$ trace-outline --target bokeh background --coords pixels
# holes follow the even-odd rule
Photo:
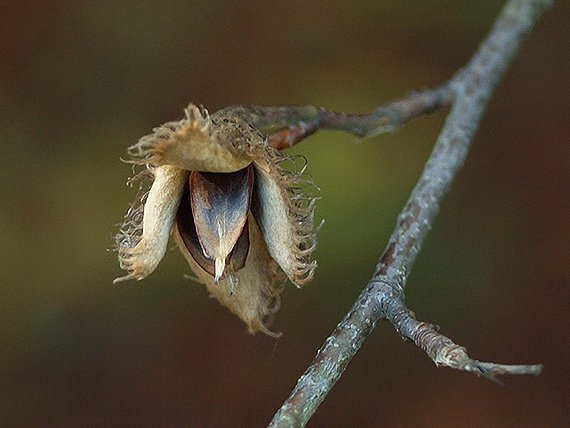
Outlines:
[[[141,283],[111,284],[120,274],[111,239],[137,190],[125,185],[133,170],[120,160],[127,147],[161,123],[179,118],[189,101],[202,104],[211,111],[233,104],[312,104],[360,114],[422,87],[438,85],[466,63],[490,27],[504,2],[443,0],[436,2],[383,0],[367,1],[128,1],[3,1],[0,16],[0,128],[2,155],[0,174],[0,427],[265,427],[326,338],[365,286],[395,224],[396,217],[419,176],[444,119],[445,111],[415,121],[397,132],[360,141],[345,133],[321,132],[293,150],[309,158],[309,171],[321,189],[317,217],[326,219],[316,254],[320,266],[313,282],[302,291],[288,286],[273,329],[284,332],[282,339],[247,335],[244,324],[213,300],[202,287],[182,278],[189,269],[178,251],[169,252],[155,273]],[[544,363],[541,377],[511,377],[503,388],[468,374],[436,367],[419,349],[401,340],[390,324],[380,323],[310,422],[311,427],[387,426],[448,427],[565,427],[570,416],[570,216],[569,26],[570,4],[559,0],[531,35],[493,99],[470,154],[415,265],[406,290],[407,303],[420,319],[440,324],[442,332],[466,347],[474,358],[514,363]]]

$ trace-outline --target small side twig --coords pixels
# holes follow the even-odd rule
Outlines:
[[[442,86],[413,93],[402,99],[380,107],[372,113],[360,115],[335,112],[320,108],[315,117],[297,121],[288,126],[268,134],[268,143],[280,150],[288,148],[319,130],[343,130],[364,137],[390,131],[394,131],[412,119],[431,113],[442,107],[448,107],[452,101],[453,92],[447,82]]]
[[[379,319],[387,318],[404,337],[414,341],[438,365],[464,370],[493,379],[500,374],[539,374],[541,365],[504,365],[480,362],[469,358],[464,349],[436,331],[435,326],[415,320],[404,303],[404,287],[414,261],[439,211],[440,205],[464,161],[491,95],[526,36],[552,1],[546,0],[511,0],[502,11],[489,35],[483,42],[469,64],[451,79],[449,86],[453,94],[452,108],[420,179],[398,219],[397,225],[372,278],[354,305],[325,342],[287,400],[275,415],[269,427],[303,427],[339,378]],[[358,116],[331,118],[328,126],[357,133],[350,122],[358,122]],[[309,135],[311,127],[297,131],[289,125],[281,136],[275,140],[287,144],[291,141],[295,142],[295,135]],[[381,121],[373,125],[368,124],[365,116],[360,116],[366,135],[384,129],[386,124]],[[416,111],[429,111],[428,105]],[[333,125],[340,122],[340,128]]]
[[[497,383],[502,384],[496,377],[504,374],[518,375],[527,374],[536,375],[540,374],[543,365],[507,365],[488,362],[482,362],[469,358],[465,348],[456,344],[452,340],[438,332],[438,327],[432,324],[416,320],[409,309],[404,305],[402,293],[396,293],[393,298],[385,299],[383,307],[386,318],[395,326],[404,338],[411,340],[431,358],[437,366],[443,366],[466,371],[486,378]],[[390,284],[381,283],[374,286],[387,296],[394,292]]]

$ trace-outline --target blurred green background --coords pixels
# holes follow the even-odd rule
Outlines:
[[[0,294],[0,427],[265,427],[319,348],[366,284],[438,134],[446,111],[416,120],[396,133],[359,141],[348,133],[318,133],[294,150],[308,157],[309,171],[321,189],[317,217],[325,220],[316,254],[320,266],[313,282],[301,291],[288,286],[273,329],[284,332],[282,339],[248,335],[244,324],[208,296],[204,288],[182,278],[189,270],[178,251],[169,252],[155,273],[141,283],[110,284],[121,273],[111,248],[114,234],[137,190],[125,185],[133,170],[120,160],[129,145],[161,123],[179,118],[190,101],[214,110],[233,104],[312,104],[362,114],[418,88],[440,84],[468,61],[504,3],[492,1],[262,1],[3,1],[0,16],[0,130],[3,161],[0,171],[0,256],[2,271]],[[569,54],[569,2],[558,1],[531,35],[493,99],[470,154],[415,265],[407,289],[407,303],[420,319],[440,324],[442,332],[466,347],[474,358],[515,363],[544,363],[542,376],[505,378],[505,388],[460,372],[436,368],[422,352],[402,340],[388,323],[380,323],[311,421],[310,427],[362,426],[475,427],[559,427],[570,418],[570,243]]]

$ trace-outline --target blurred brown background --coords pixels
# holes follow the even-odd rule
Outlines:
[[[439,132],[445,111],[417,120],[395,133],[359,141],[345,133],[322,132],[294,149],[309,159],[309,171],[322,189],[316,216],[326,219],[316,257],[321,262],[314,281],[301,292],[289,285],[273,329],[284,332],[281,340],[247,335],[245,325],[209,297],[203,288],[181,277],[190,270],[177,250],[169,253],[154,274],[141,283],[110,284],[120,274],[111,239],[137,190],[124,185],[132,169],[120,161],[127,147],[160,123],[179,118],[188,102],[202,103],[210,112],[231,104],[312,104],[349,112],[367,112],[410,91],[441,83],[467,62],[504,3],[491,1],[270,1],[53,1],[3,1],[0,16],[0,130],[3,159],[0,175],[0,255],[2,274],[0,293],[0,425],[4,427],[265,427],[323,342],[366,284]],[[420,319],[440,324],[443,332],[467,348],[474,358],[515,363],[544,363],[542,376],[504,378],[504,388],[465,373],[436,368],[422,352],[401,340],[389,324],[381,322],[311,421],[309,427],[385,426],[390,427],[565,427],[570,416],[570,228],[569,63],[570,3],[559,0],[531,35],[493,99],[472,150],[417,261],[407,287],[407,302]]]

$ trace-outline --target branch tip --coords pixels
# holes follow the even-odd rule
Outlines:
[[[475,360],[470,360],[468,365],[465,370],[502,385],[502,382],[497,379],[497,376],[506,375],[532,375],[536,376],[540,375],[543,369],[543,364],[525,365],[514,365],[500,364],[489,362],[482,362]]]

